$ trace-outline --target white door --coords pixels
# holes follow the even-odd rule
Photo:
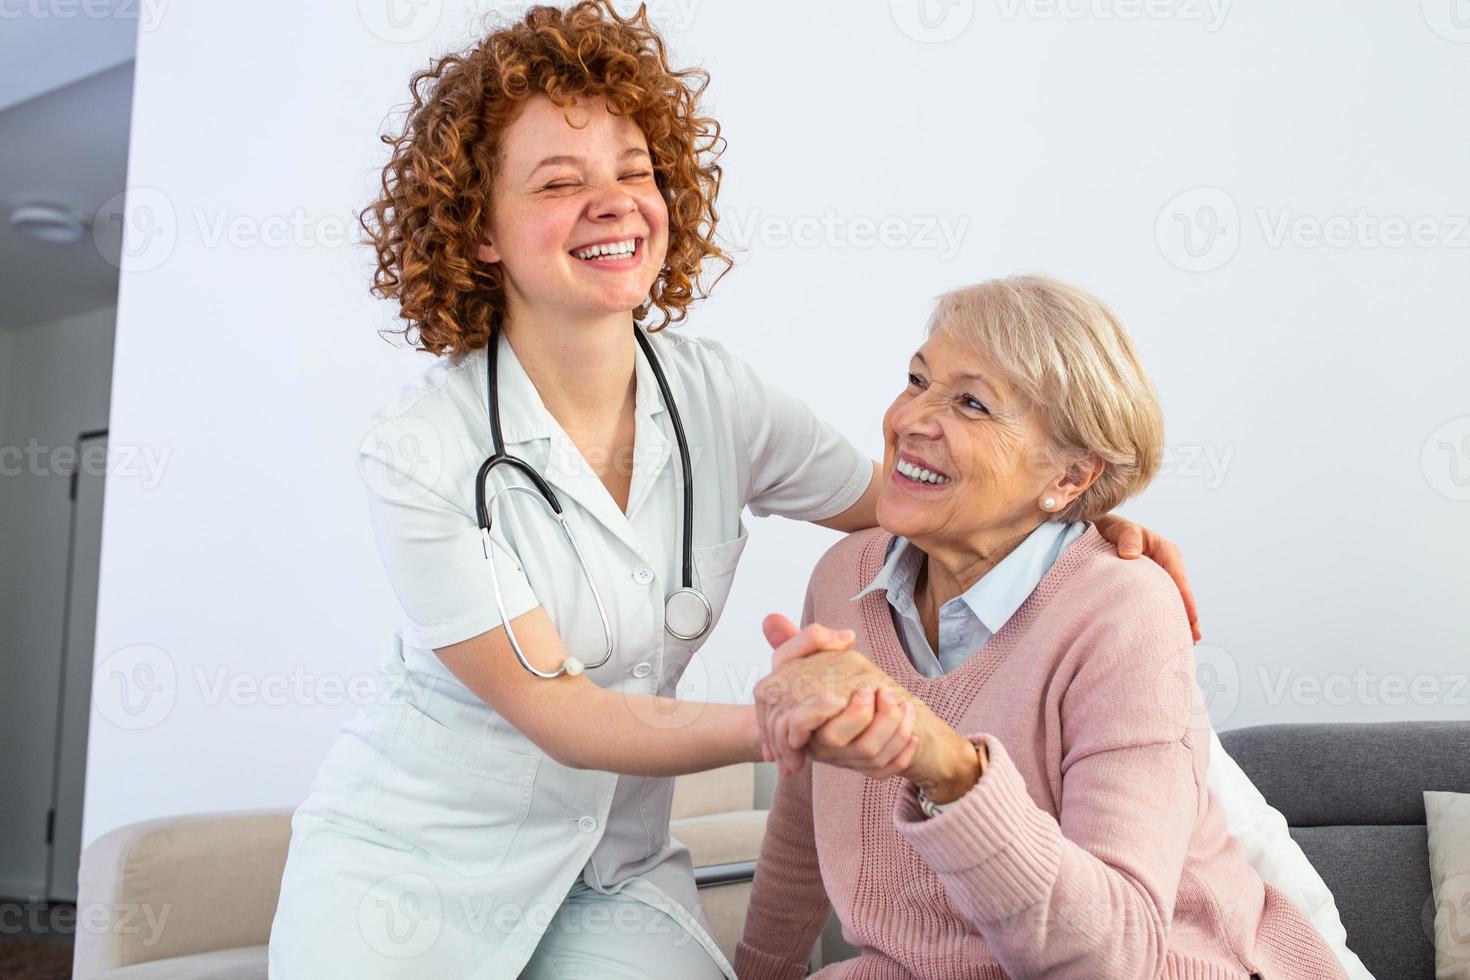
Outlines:
[[[100,467],[78,465],[72,476],[71,489],[72,502],[65,615],[61,655],[62,664],[51,816],[48,833],[47,899],[76,902],[81,839],[82,817],[98,590],[104,477]],[[82,433],[78,439],[76,460],[106,459],[107,430]]]

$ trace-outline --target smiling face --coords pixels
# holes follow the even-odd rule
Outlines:
[[[908,364],[908,384],[884,414],[886,477],[876,509],[880,525],[891,533],[907,537],[925,551],[980,549],[1030,531],[1049,516],[1041,501],[1051,496],[1055,513],[1083,489],[1067,482],[1067,467],[1053,463],[1048,435],[1039,416],[985,358],[940,330],[935,330]]]
[[[668,244],[668,214],[663,194],[657,185],[646,138],[632,119],[610,114],[601,98],[587,99],[564,110],[540,94],[530,99],[504,132],[492,198],[490,227],[476,254],[483,261],[503,264],[509,315],[583,322],[629,312],[645,302],[663,264]]]

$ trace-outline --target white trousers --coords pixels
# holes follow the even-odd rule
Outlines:
[[[723,980],[724,974],[700,943],[669,916],[647,904],[620,894],[605,894],[588,887],[579,878],[521,974],[521,980],[686,980]]]

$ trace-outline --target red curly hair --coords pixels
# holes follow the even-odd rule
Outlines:
[[[669,240],[664,265],[648,297],[664,318],[651,331],[684,319],[687,309],[733,265],[729,256],[714,243],[715,203],[722,171],[715,162],[724,146],[716,120],[698,114],[698,100],[710,80],[701,69],[671,70],[662,38],[649,23],[645,5],[625,19],[605,0],[584,0],[564,10],[548,6],[531,7],[520,21],[489,34],[466,53],[447,55],[411,76],[412,103],[401,135],[379,137],[395,148],[382,174],[381,195],[358,218],[378,256],[371,293],[399,301],[404,336],[418,349],[445,356],[482,348],[507,309],[502,265],[480,262],[474,253],[487,223],[502,134],[528,99],[541,93],[563,109],[578,98],[603,96],[610,113],[631,117],[647,138],[656,182],[668,204]],[[706,259],[724,265],[707,288],[700,284]],[[634,312],[640,320],[649,312],[647,303]]]

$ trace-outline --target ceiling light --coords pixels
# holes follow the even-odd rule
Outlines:
[[[70,210],[62,207],[46,204],[33,204],[18,207],[11,212],[10,219],[11,226],[37,239],[54,243],[70,243],[78,240],[85,234],[86,224],[83,219]]]

